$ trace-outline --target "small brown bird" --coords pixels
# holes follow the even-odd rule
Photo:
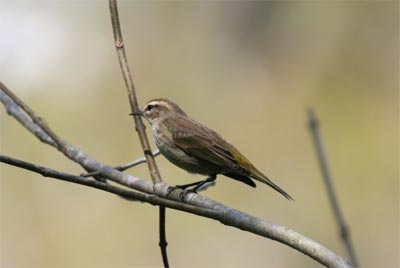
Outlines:
[[[180,188],[185,189],[191,186],[196,186],[191,191],[195,192],[206,183],[213,182],[218,174],[222,174],[235,180],[240,181],[252,187],[257,187],[252,178],[268,185],[280,193],[289,200],[293,200],[291,196],[269,179],[262,173],[237,149],[223,138],[219,134],[203,125],[191,118],[175,103],[165,98],[152,99],[145,105],[140,114],[146,118],[151,125],[156,144],[160,151],[169,161],[190,173],[200,174],[210,176],[202,181],[180,186]]]

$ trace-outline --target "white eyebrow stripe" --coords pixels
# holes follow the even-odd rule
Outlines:
[[[171,107],[167,102],[161,101],[153,101],[149,103],[146,105],[150,105],[157,106],[155,105],[163,106],[169,109],[171,109]]]

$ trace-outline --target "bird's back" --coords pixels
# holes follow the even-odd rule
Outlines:
[[[219,166],[219,173],[224,174],[230,177],[243,182],[254,187],[255,185],[250,178],[254,179],[268,185],[290,200],[293,200],[286,192],[274,183],[260,171],[233,145],[216,132],[191,118],[185,115],[171,119],[167,118],[164,119],[172,138],[174,145],[188,155],[202,160],[202,162],[214,167],[212,172],[215,172],[215,166]],[[198,173],[204,174],[203,171]]]

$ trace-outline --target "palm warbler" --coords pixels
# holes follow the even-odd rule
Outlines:
[[[177,166],[191,173],[201,174],[210,176],[202,181],[180,186],[180,188],[186,189],[191,186],[196,186],[189,191],[196,191],[206,183],[213,182],[218,174],[222,174],[235,180],[240,181],[252,187],[257,187],[252,178],[268,185],[280,193],[289,200],[293,200],[291,196],[269,179],[252,164],[238,149],[228,142],[217,133],[189,117],[176,103],[164,98],[158,98],[150,101],[145,105],[140,114],[145,117],[151,125],[156,144],[162,154],[171,162]]]

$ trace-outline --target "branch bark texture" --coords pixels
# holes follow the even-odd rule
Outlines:
[[[278,225],[231,208],[208,198],[197,194],[192,193],[188,194],[183,203],[179,196],[181,191],[177,190],[168,195],[168,185],[164,184],[160,184],[159,191],[155,192],[153,183],[134,176],[130,176],[97,161],[87,155],[76,147],[65,142],[63,144],[63,151],[66,156],[86,169],[93,170],[99,170],[101,176],[141,193],[136,199],[153,204],[187,212],[219,221],[224,224],[268,238],[287,245],[312,258],[318,262],[328,267],[352,267],[350,263],[330,250],[316,242],[286,227]],[[50,128],[40,120],[34,120],[29,113],[30,118],[23,113],[14,99],[19,100],[14,94],[8,95],[9,90],[0,81],[0,100],[4,105],[10,115],[18,119],[19,122],[41,140],[49,140],[53,139],[53,131],[47,132]],[[36,127],[28,127],[36,123]],[[49,144],[54,146],[54,142]]]

